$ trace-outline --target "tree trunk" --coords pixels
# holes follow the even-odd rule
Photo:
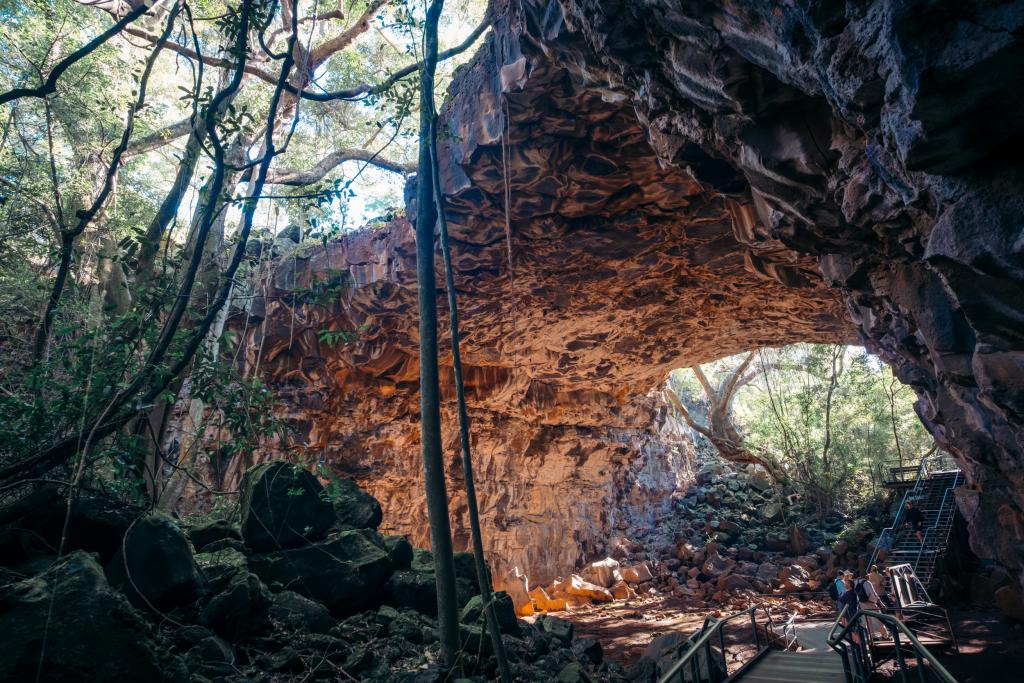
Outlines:
[[[437,26],[444,0],[434,0],[428,7],[424,29],[424,60],[421,72],[420,123],[417,195],[416,239],[419,314],[421,429],[421,449],[424,466],[425,484],[436,585],[442,664],[450,667],[456,665],[459,641],[453,549],[451,537],[441,438],[437,335],[436,287],[434,256],[434,232],[437,216],[432,194],[430,144],[434,91],[434,76],[438,49]]]
[[[436,113],[434,113],[429,141],[430,147],[432,184],[440,231],[440,240],[445,270],[446,286],[450,315],[450,329],[454,380],[455,384],[467,503],[478,583],[484,606],[485,622],[496,657],[499,673],[503,683],[511,683],[512,678],[492,597],[491,587],[485,557],[473,472],[469,420],[466,402],[461,362],[458,307],[440,176],[440,168],[437,156],[436,135]]]

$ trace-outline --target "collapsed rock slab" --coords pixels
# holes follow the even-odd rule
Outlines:
[[[383,514],[381,506],[377,499],[364,490],[354,481],[350,479],[337,479],[331,481],[327,489],[327,495],[333,506],[336,516],[336,527],[343,529],[378,529],[383,519]]]
[[[237,640],[263,631],[268,624],[269,612],[271,604],[270,592],[257,576],[250,573],[241,573],[232,578],[226,589],[212,598],[202,612],[202,620],[219,635],[231,641]]]
[[[645,561],[638,564],[627,567],[623,567],[620,571],[622,580],[629,584],[637,584],[652,580],[653,576],[650,567]]]
[[[249,563],[251,570],[270,586],[291,590],[322,603],[335,615],[346,615],[379,604],[382,599],[384,586],[392,576],[391,562],[378,534],[372,530],[360,529],[341,532],[331,539],[300,548],[289,549],[250,558]]]
[[[126,532],[120,548],[105,570],[111,585],[121,590],[137,607],[163,609],[192,602],[198,595],[201,579],[193,554],[192,547],[179,527],[171,518],[160,513],[153,513],[135,522]]]
[[[560,596],[551,596],[542,587],[538,586],[528,592],[529,604],[530,610],[520,609],[520,614],[529,613],[536,611],[546,612],[553,611],[561,611],[567,609],[568,605],[568,601],[564,593]]]
[[[581,597],[598,602],[611,602],[613,598],[611,593],[605,588],[586,581],[577,575],[572,575],[568,581],[563,584],[562,589],[566,593],[570,595]]]
[[[250,469],[242,480],[241,533],[247,545],[258,552],[267,552],[301,546],[321,539],[336,520],[335,508],[323,497],[323,487],[313,474],[297,465],[281,461],[275,461]]]
[[[607,589],[623,578],[619,572],[621,563],[609,557],[602,560],[596,561],[589,564],[580,571],[580,576],[586,581]]]
[[[150,627],[124,596],[110,587],[99,564],[85,551],[74,551],[53,568],[35,577],[11,585],[0,591],[0,632],[3,636],[3,653],[0,657],[0,680],[35,680],[40,662],[48,680],[112,681],[117,680],[158,681],[185,675],[180,660],[161,656],[153,641],[146,637]]]

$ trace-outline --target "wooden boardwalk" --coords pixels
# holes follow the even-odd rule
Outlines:
[[[826,639],[830,625],[825,623],[801,625],[798,629],[798,637],[803,649],[797,652],[770,650],[763,655],[734,679],[746,683],[845,683],[845,676],[840,656],[826,644]]]

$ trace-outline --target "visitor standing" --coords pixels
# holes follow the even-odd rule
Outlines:
[[[924,544],[924,529],[925,517],[922,511],[916,507],[914,501],[908,500],[905,506],[905,510],[903,516],[903,524],[913,529],[920,544]]]
[[[875,588],[874,583],[867,578],[860,578],[855,580],[853,591],[859,604],[860,608],[875,611],[880,611],[882,604],[880,594]],[[868,618],[867,623],[869,631],[873,637],[882,637],[882,624],[876,619],[872,618]]]

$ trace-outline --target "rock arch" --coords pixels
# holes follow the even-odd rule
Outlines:
[[[971,481],[961,500],[978,551],[1019,571],[1024,564],[1024,459],[1021,454],[1024,413],[1024,318],[1021,220],[1024,198],[1021,164],[1003,152],[1020,137],[1021,3],[925,14],[910,0],[853,3],[810,1],[754,9],[742,3],[626,3],[595,0],[517,0],[500,5],[494,34],[457,76],[442,114],[442,169],[450,216],[484,523],[494,557],[546,580],[600,547],[620,524],[654,514],[672,486],[672,454],[658,435],[665,417],[646,395],[670,369],[765,345],[858,339],[883,356],[919,394],[924,424],[964,463]],[[377,495],[398,529],[426,542],[417,438],[415,285],[411,229],[403,218],[281,262],[271,294],[252,311],[266,323],[248,331],[249,365],[259,362],[299,427],[296,445],[354,474]],[[343,292],[324,307],[295,295],[340,270],[349,272]],[[316,330],[333,325],[361,331],[358,341],[333,348],[319,341]],[[452,500],[458,542],[468,542],[457,493]],[[451,477],[459,479],[454,428],[447,446]],[[511,201],[506,234],[506,181]]]

